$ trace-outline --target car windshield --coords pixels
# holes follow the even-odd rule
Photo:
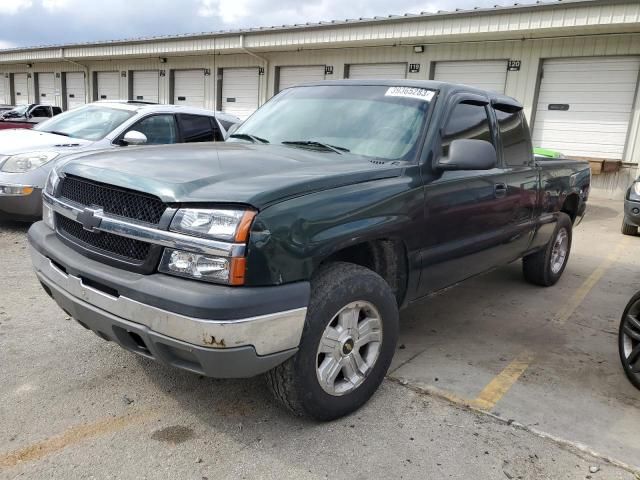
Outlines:
[[[66,112],[44,122],[34,128],[34,130],[59,134],[70,137],[94,141],[99,140],[103,138],[135,114],[135,111],[128,110],[95,105],[90,105]]]
[[[246,141],[257,143],[283,144],[295,148],[316,149],[337,154],[349,153],[386,160],[410,160],[414,154],[417,141],[425,121],[434,92],[424,88],[348,85],[318,86],[300,87],[285,90],[268,102],[234,132],[229,141]]]

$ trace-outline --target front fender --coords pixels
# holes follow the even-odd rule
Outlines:
[[[288,200],[268,208],[258,214],[251,233],[248,251],[247,285],[274,285],[310,279],[314,271],[323,260],[334,253],[350,246],[375,239],[402,238],[406,243],[407,251],[419,244],[419,227],[423,212],[423,190],[411,177],[403,176],[372,181],[323,191]]]

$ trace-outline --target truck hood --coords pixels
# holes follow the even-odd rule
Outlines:
[[[85,155],[65,163],[60,169],[64,173],[86,178],[108,184],[149,193],[157,196],[167,203],[195,202],[248,204],[260,209],[278,201],[316,191],[401,175],[402,167],[397,164],[373,161],[367,158],[349,154],[340,154],[276,145],[259,145],[239,143],[202,144],[143,147],[130,147]]]
[[[11,129],[7,130],[0,130],[0,155],[12,155],[37,151],[48,151],[67,152],[71,153],[79,150],[94,142],[81,139],[67,137],[50,133],[26,129]]]

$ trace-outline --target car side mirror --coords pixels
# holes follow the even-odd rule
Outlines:
[[[440,159],[437,165],[438,169],[443,171],[460,170],[489,170],[497,167],[497,153],[495,147],[489,142],[484,140],[468,139],[458,139],[450,142],[448,156]]]
[[[132,130],[126,133],[123,138],[124,145],[142,145],[146,144],[148,140],[146,135],[138,131]]]
[[[237,123],[230,126],[226,133],[225,140],[231,135],[235,132],[236,132],[239,127],[240,127],[241,123]]]

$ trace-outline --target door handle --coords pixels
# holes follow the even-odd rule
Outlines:
[[[507,185],[502,183],[498,184],[494,184],[494,194],[496,198],[502,198],[506,196],[507,192]]]

